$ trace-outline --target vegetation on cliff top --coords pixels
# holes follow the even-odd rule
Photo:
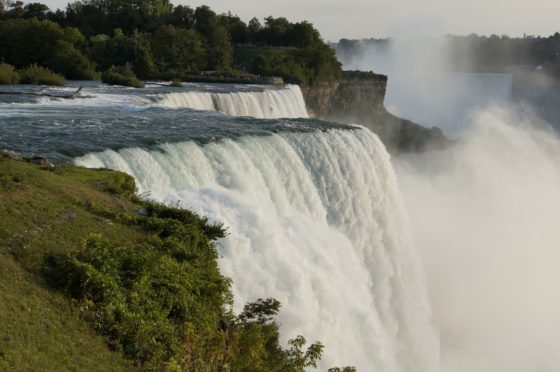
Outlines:
[[[247,23],[230,13],[218,15],[207,6],[201,6],[195,9],[182,5],[174,6],[167,0],[83,0],[69,3],[65,10],[50,11],[45,4],[4,1],[0,3],[0,60],[20,68],[34,63],[51,69],[69,79],[98,79],[100,71],[105,71],[113,66],[130,65],[134,73],[141,79],[155,78],[178,79],[210,71],[231,75],[240,70],[251,73],[281,76],[291,82],[313,85],[318,82],[338,79],[341,68],[334,52],[322,39],[318,31],[308,22],[291,23],[287,19],[267,17],[262,25],[256,17]],[[256,48],[261,51],[256,58],[242,58],[248,54],[234,52],[238,50],[250,50]],[[280,53],[268,52],[280,49]]]
[[[141,200],[134,194],[135,186],[132,178],[124,174],[107,170],[92,170],[71,166],[51,168],[48,164],[37,165],[0,156],[0,307],[0,329],[4,330],[0,343],[0,369],[11,368],[38,370],[67,368],[121,370],[144,368],[175,370],[220,370],[299,371],[315,365],[322,353],[322,344],[315,343],[306,348],[304,338],[299,336],[291,341],[288,349],[283,349],[278,342],[278,325],[274,319],[281,305],[273,299],[261,300],[248,304],[240,315],[233,314],[229,279],[222,276],[218,269],[215,239],[225,235],[224,229],[189,211]]]

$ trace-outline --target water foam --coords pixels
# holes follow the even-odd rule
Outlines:
[[[438,341],[429,321],[430,311],[423,279],[408,233],[400,194],[389,156],[378,138],[367,130],[357,129],[310,133],[284,133],[263,137],[250,136],[202,146],[192,142],[162,145],[156,152],[135,148],[89,154],[76,160],[77,164],[90,167],[110,167],[134,175],[141,193],[149,191],[157,200],[173,201],[229,226],[229,234],[221,243],[220,267],[223,273],[233,279],[233,290],[238,311],[244,302],[271,296],[281,301],[283,306],[279,319],[284,342],[298,333],[310,339],[323,341],[327,348],[321,367],[325,369],[337,365],[353,365],[366,371],[435,371],[438,363]]]

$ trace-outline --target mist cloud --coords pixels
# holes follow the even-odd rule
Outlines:
[[[407,202],[417,246],[425,264],[436,322],[441,333],[442,351],[442,372],[477,371],[560,371],[560,356],[557,352],[557,333],[560,328],[560,292],[556,289],[560,279],[560,230],[557,225],[560,220],[560,142],[554,133],[542,128],[535,129],[536,118],[505,108],[492,107],[478,112],[474,117],[472,126],[458,145],[443,152],[435,152],[411,159],[401,159],[396,162],[401,186]]]

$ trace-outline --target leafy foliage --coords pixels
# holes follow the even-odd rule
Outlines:
[[[153,368],[169,368],[173,366],[191,370],[217,370],[230,366],[234,370],[275,371],[303,371],[308,367],[315,367],[322,354],[323,346],[316,342],[304,350],[305,339],[299,336],[290,341],[290,348],[284,351],[278,341],[278,324],[274,321],[281,304],[274,299],[258,300],[245,306],[244,311],[236,318],[231,311],[232,300],[229,280],[220,274],[217,265],[217,253],[214,240],[227,234],[222,226],[213,224],[189,211],[143,200],[144,209],[139,215],[118,214],[92,206],[88,207],[93,213],[133,226],[137,226],[150,235],[146,239],[129,245],[115,244],[99,235],[90,235],[81,248],[68,254],[53,254],[46,257],[44,271],[51,284],[78,300],[94,327],[109,340],[112,346],[134,360],[138,366]]]
[[[0,84],[18,84],[20,80],[20,77],[14,66],[4,63],[0,63]]]
[[[319,46],[293,50],[288,53],[262,54],[256,57],[253,61],[253,71],[258,74],[279,76],[283,77],[285,81],[298,84],[311,85],[326,81],[335,81],[339,79],[341,74],[341,68],[340,64],[337,60],[333,50],[326,46]]]
[[[199,71],[205,68],[206,61],[204,57],[206,52],[199,34],[193,30],[171,26],[164,26],[154,33],[152,40],[152,48],[154,59],[159,70],[164,77],[182,77]]]
[[[18,71],[21,78],[20,82],[25,84],[44,85],[50,85],[61,86],[65,84],[65,80],[63,76],[54,72],[47,68],[40,66],[36,64],[33,64]]]
[[[4,58],[6,62],[12,64],[18,68],[34,64],[45,66],[69,78],[76,79],[89,79],[96,78],[95,66],[82,51],[85,41],[83,35],[76,28],[68,28],[64,29],[56,23],[50,21],[34,19],[11,19],[0,21],[0,34],[4,37],[0,38],[0,57]]]
[[[234,324],[238,331],[233,344],[235,352],[235,357],[232,363],[232,369],[242,371],[267,371],[303,372],[308,367],[317,368],[317,361],[321,358],[324,347],[320,342],[313,343],[304,351],[306,341],[303,335],[289,341],[290,348],[286,350],[282,349],[278,341],[279,334],[278,325],[274,319],[280,309],[280,303],[274,299],[260,299],[252,303],[245,305],[243,312],[237,317]]]
[[[216,355],[212,355],[214,348],[224,349],[221,343],[224,336],[218,322],[228,315],[226,307],[230,302],[229,281],[219,273],[216,260],[217,252],[207,233],[215,238],[225,234],[220,226],[212,225],[190,212],[146,202],[145,216],[123,217],[127,223],[140,226],[151,234],[145,241],[125,246],[114,244],[98,235],[88,236],[82,248],[68,255],[52,255],[47,258],[45,269],[51,283],[82,302],[97,330],[107,337],[114,346],[136,361],[137,365],[160,366],[166,363],[177,363],[190,366],[210,363]]]
[[[23,4],[13,3],[0,9],[0,35],[0,58],[18,68],[34,63],[47,67],[71,79],[96,79],[100,77],[96,70],[104,71],[113,66],[122,66],[129,64],[136,75],[142,78],[180,78],[210,71],[221,76],[231,74],[235,69],[257,74],[278,75],[291,82],[313,85],[319,82],[335,80],[339,77],[341,68],[332,50],[321,38],[319,32],[308,22],[291,23],[285,18],[267,17],[263,24],[255,18],[247,24],[231,13],[218,15],[206,5],[194,9],[184,5],[173,6],[168,0],[79,0],[69,4],[65,10],[50,11],[45,5],[38,3]],[[234,59],[234,50],[247,48],[286,49],[290,53],[267,54],[247,61]]]
[[[112,65],[108,70],[104,71],[101,77],[102,81],[107,84],[128,86],[138,88],[144,87],[144,83],[137,78],[134,72],[129,64],[124,65],[116,67]]]

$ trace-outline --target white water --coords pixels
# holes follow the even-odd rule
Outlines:
[[[222,240],[220,266],[223,273],[233,279],[233,290],[238,311],[246,301],[275,296],[284,305],[279,316],[283,343],[301,333],[310,341],[321,340],[327,348],[320,369],[343,365],[353,365],[362,371],[402,372],[407,371],[431,372],[437,370],[439,354],[437,337],[430,323],[430,311],[423,278],[409,235],[401,198],[389,156],[378,138],[367,130],[357,129],[310,133],[285,133],[263,137],[248,137],[200,146],[192,142],[162,145],[158,152],[136,148],[90,154],[76,160],[81,166],[116,168],[133,175],[141,192],[149,191],[158,200],[175,201],[228,226],[230,234]]]
[[[284,88],[280,89],[268,89],[258,92],[236,92],[224,93],[192,92],[170,93],[155,95],[158,99],[157,104],[162,107],[173,108],[189,108],[197,110],[213,111],[217,111],[234,116],[248,116],[267,119],[276,118],[305,118],[309,117],[301,90],[298,85],[288,85]]]

